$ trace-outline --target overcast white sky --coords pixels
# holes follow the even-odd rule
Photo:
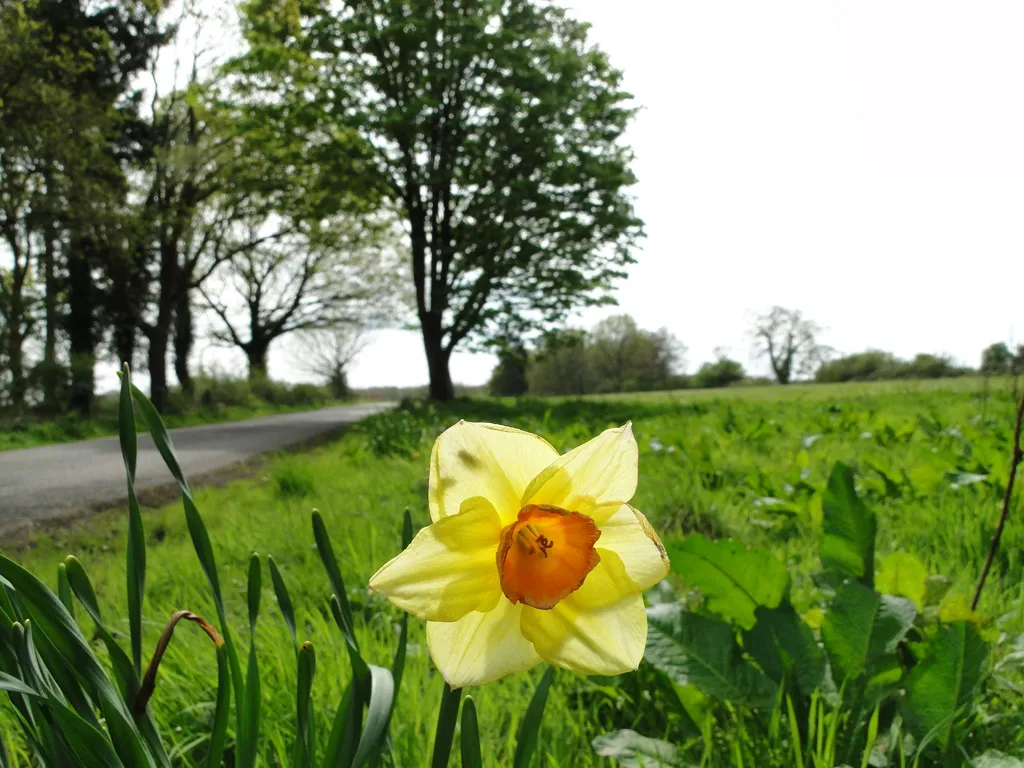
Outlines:
[[[575,0],[574,15],[593,24],[592,39],[610,55],[642,110],[626,136],[636,153],[636,207],[648,231],[628,280],[618,288],[619,309],[589,312],[576,323],[587,326],[614,310],[631,313],[643,328],[669,327],[688,347],[691,372],[720,346],[745,363],[751,363],[746,333],[751,315],[776,303],[798,309],[828,329],[823,340],[844,353],[876,346],[907,357],[918,352],[946,352],[974,366],[987,343],[1024,337],[1021,255],[1024,245],[1024,2],[921,0],[778,1],[748,0]],[[350,375],[353,386],[425,384],[428,372],[417,332],[386,331],[360,357]],[[495,361],[489,355],[455,354],[452,378],[467,385],[485,382]],[[272,376],[295,378],[284,344],[271,357]]]

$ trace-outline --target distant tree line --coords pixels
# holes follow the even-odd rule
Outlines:
[[[698,388],[719,388],[738,384],[773,383],[784,385],[799,381],[831,383],[893,379],[935,379],[977,374],[998,376],[1024,375],[1024,344],[1012,351],[1005,343],[992,344],[984,350],[979,370],[957,364],[949,355],[921,353],[906,361],[886,351],[873,350],[842,356],[817,341],[821,328],[796,311],[775,307],[754,319],[750,332],[754,357],[767,359],[773,378],[750,377],[741,363],[729,357],[724,349],[715,349],[715,360],[703,363],[694,374],[685,373],[685,346],[668,330],[650,331],[640,329],[630,315],[613,315],[589,330],[573,329],[551,330],[541,334],[531,346],[507,338],[498,350],[498,362],[487,385],[491,394],[505,396],[534,395],[575,395]]]

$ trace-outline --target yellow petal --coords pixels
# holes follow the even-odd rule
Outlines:
[[[442,433],[435,442],[430,460],[428,502],[431,516],[434,521],[458,512],[466,499],[479,496],[491,501],[503,521],[510,522],[518,513],[523,492],[534,477],[558,457],[557,451],[544,439],[530,433],[499,425],[461,421]]]
[[[667,575],[670,565],[665,549],[660,539],[644,515],[630,505],[622,505],[618,511],[600,525],[601,535],[599,542],[599,549],[615,551],[621,559],[629,576],[640,590],[645,590],[655,585]]]
[[[465,501],[459,514],[446,517],[422,529],[416,536],[405,551],[379,569],[369,582],[370,588],[388,597],[394,604],[417,617],[431,621],[456,621],[471,611],[492,609],[501,595],[498,573],[495,559],[501,531],[501,522],[493,506],[485,499],[477,497]]]
[[[434,663],[452,688],[482,685],[513,673],[529,669],[541,661],[532,644],[523,637],[520,627],[523,608],[521,604],[513,606],[503,595],[495,608],[487,613],[473,612],[456,622],[449,623],[427,622],[427,642]]]
[[[529,504],[553,506],[591,516],[599,526],[632,497],[636,491],[638,472],[638,449],[629,422],[622,427],[607,430],[600,435],[555,460],[530,483],[523,496],[521,506],[525,507]]]
[[[636,669],[642,659],[647,637],[647,619],[642,596],[638,591],[614,603],[593,609],[584,606],[575,594],[561,601],[551,610],[524,608],[521,627],[524,636],[531,641],[542,658],[555,665],[588,675],[615,675]]]

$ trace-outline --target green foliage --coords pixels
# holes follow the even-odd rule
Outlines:
[[[700,535],[693,535],[680,542],[669,542],[668,550],[673,572],[679,574],[687,586],[699,589],[704,597],[707,610],[746,629],[753,627],[755,622],[755,612],[759,607],[776,608],[789,592],[789,575],[784,566],[769,553],[750,549],[735,541],[709,541]]]
[[[861,381],[875,381],[891,379],[935,379],[957,377],[969,374],[970,370],[956,365],[948,356],[928,354],[919,354],[909,361],[901,359],[891,353],[873,349],[825,361],[817,369],[814,375],[815,381],[826,383]]]
[[[857,493],[854,472],[837,461],[822,496],[820,558],[825,567],[818,599],[829,601],[820,624],[820,646],[815,630],[792,607],[789,575],[768,553],[745,549],[732,542],[710,542],[697,534],[669,547],[673,570],[681,575],[687,587],[699,589],[703,600],[660,603],[648,609],[649,634],[645,659],[682,690],[694,688],[712,705],[697,721],[703,735],[704,761],[712,747],[706,731],[714,728],[714,715],[731,717],[733,729],[756,723],[766,733],[765,743],[751,750],[760,765],[819,765],[859,762],[863,765],[888,765],[894,749],[916,766],[951,766],[984,728],[985,699],[978,695],[991,647],[971,622],[917,609],[928,604],[927,573],[916,558],[901,552],[889,556],[876,583],[875,576],[876,517]],[[595,740],[598,754],[621,757],[622,765],[636,765],[643,748],[661,749],[661,742],[640,740],[629,730]],[[665,752],[674,762],[699,757],[686,743]],[[746,750],[741,730],[730,747],[733,763]],[[909,595],[879,594],[874,584]],[[679,707],[690,718],[691,709],[680,694]],[[710,618],[699,611],[714,612],[728,621]]]
[[[741,381],[745,378],[746,373],[743,367],[739,362],[720,356],[715,362],[704,363],[694,377],[694,385],[699,388],[715,388],[726,387]]]
[[[826,491],[822,498],[823,522],[823,535],[821,547],[821,559],[827,575],[838,580],[849,578],[859,580],[870,588],[874,584],[874,551],[876,532],[876,521],[874,512],[866,506],[856,494],[852,470],[838,462],[831,473]]]

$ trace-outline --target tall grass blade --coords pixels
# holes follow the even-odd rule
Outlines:
[[[539,739],[539,733],[550,687],[554,676],[554,667],[548,666],[530,701],[518,731],[516,748],[513,764],[515,768],[525,768],[531,764]]]

